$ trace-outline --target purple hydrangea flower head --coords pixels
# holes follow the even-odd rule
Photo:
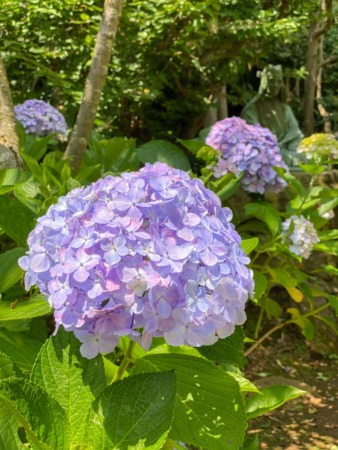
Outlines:
[[[69,331],[73,331],[82,344],[80,350],[85,357],[92,358],[98,354],[113,351],[120,337],[127,335],[147,348],[154,337],[163,337],[171,345],[187,344],[193,346],[209,345],[231,334],[246,318],[244,310],[246,300],[253,291],[253,273],[247,266],[250,261],[240,247],[241,239],[231,222],[232,214],[228,208],[223,208],[217,196],[206,188],[199,179],[190,179],[188,174],[162,163],[148,164],[138,172],[124,173],[118,177],[109,176],[86,187],[75,189],[49,208],[45,216],[41,217],[28,239],[29,251],[18,262],[25,271],[26,288],[36,284],[54,309],[55,322]]]
[[[292,216],[288,219],[283,222],[282,225],[283,230],[282,241],[285,244],[289,246],[289,250],[293,253],[304,258],[308,258],[309,257],[314,245],[319,242],[319,239],[316,231],[311,221],[310,221],[301,215],[296,216]]]
[[[259,125],[250,125],[244,120],[238,117],[230,117],[217,122],[212,127],[206,139],[206,143],[220,152],[219,159],[217,164],[214,169],[214,176],[218,178],[229,172],[231,172],[237,175],[242,172],[245,172],[241,182],[244,189],[249,192],[262,194],[265,192],[278,192],[285,188],[286,182],[274,172],[273,165],[287,169],[287,166],[282,159],[276,136],[269,130]]]
[[[67,125],[64,116],[59,111],[49,104],[42,100],[32,99],[26,101],[23,103],[15,106],[14,110],[17,120],[21,122],[27,134],[32,134],[38,136],[45,136],[54,133],[65,135],[67,131]]]

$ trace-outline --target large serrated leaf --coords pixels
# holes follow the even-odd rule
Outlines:
[[[172,427],[169,436],[175,440],[214,450],[234,450],[239,448],[243,442],[246,423],[243,403],[238,383],[229,375],[205,359],[186,355],[164,354],[166,355],[150,355],[136,361],[132,374],[159,371],[165,371],[174,369],[177,379],[177,392],[176,405]]]
[[[15,373],[12,359],[7,355],[2,352],[0,352],[0,380],[13,376],[14,376]]]
[[[18,259],[25,254],[26,249],[22,248],[16,248],[3,253],[0,256],[0,293],[4,292],[15,284],[21,278],[22,274],[22,269],[18,265]]]
[[[68,440],[69,438],[68,425],[65,411],[61,407],[53,398],[49,397],[45,391],[39,386],[35,385],[27,380],[16,378],[12,378],[5,381],[0,381],[0,402],[5,406],[9,413],[7,417],[8,421],[12,422],[13,416],[19,424],[25,428],[26,435],[28,440],[35,448],[43,450],[65,450],[69,448]],[[6,422],[6,418],[1,418],[2,422]],[[0,433],[2,434],[1,428]]]
[[[241,327],[237,326],[234,333],[230,336],[224,339],[219,339],[216,343],[211,346],[202,346],[197,349],[203,356],[212,361],[220,363],[227,364],[239,367],[243,366],[244,335]]]
[[[35,223],[35,214],[29,209],[17,200],[6,196],[0,196],[0,228],[20,246],[26,246],[27,236],[34,227]]]
[[[275,409],[279,407],[288,401],[296,398],[306,393],[306,391],[300,390],[294,387],[285,385],[275,385],[261,390],[260,393],[253,396],[248,399],[246,405],[246,415],[248,420],[252,419]]]
[[[29,319],[42,316],[51,313],[51,308],[45,297],[41,294],[40,294],[26,301],[20,301],[15,304],[15,307],[11,307],[12,302],[6,302],[4,301],[0,303],[0,320],[8,321],[17,320],[22,320]]]
[[[149,373],[132,376],[112,384],[103,391],[99,400],[98,412],[94,417],[95,427],[94,434],[101,433],[103,444],[101,448],[109,450],[148,449],[157,450],[161,449],[171,425],[175,405],[176,383],[174,372]]]
[[[31,372],[31,370],[42,344],[38,341],[31,339],[27,338],[23,333],[11,332],[3,328],[0,328],[0,351],[10,357],[17,366],[25,372]]]
[[[191,169],[189,161],[186,155],[180,148],[168,141],[162,140],[153,140],[143,145],[137,149],[137,155],[139,159],[142,163],[154,163],[158,161],[165,163],[172,167],[183,170],[188,171]]]
[[[35,365],[30,379],[45,389],[46,392],[57,400],[63,408],[67,411],[70,428],[71,443],[75,444],[81,444],[86,442],[86,429],[90,410],[94,401],[106,386],[106,380],[103,365],[102,358],[98,357],[92,360],[85,359],[80,354],[79,349],[80,343],[74,336],[72,332],[66,332],[64,329],[60,328],[56,336],[50,338],[42,348]]]
[[[0,449],[7,450],[27,450],[27,447],[23,445],[20,439],[18,434],[18,430],[21,425],[17,418],[12,414],[12,408],[10,404],[8,404],[6,400],[0,396]]]

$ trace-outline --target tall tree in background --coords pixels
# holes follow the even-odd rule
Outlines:
[[[18,134],[17,134],[15,118],[11,93],[5,68],[0,55],[0,169],[15,168],[22,168],[22,162],[20,154],[20,146]]]
[[[63,158],[71,158],[71,167],[75,173],[79,170],[82,158],[87,146],[88,141],[90,137],[101,95],[107,76],[109,63],[121,13],[123,0],[105,0],[103,17],[97,37],[92,60],[88,76],[86,82],[83,98],[79,110],[74,128],[68,145]]]
[[[305,135],[308,136],[314,133],[314,107],[316,87],[316,81],[320,68],[320,64],[319,60],[320,56],[321,41],[323,36],[332,24],[332,0],[321,0],[320,12],[316,11],[313,13],[312,20],[309,27],[309,31],[308,46],[306,56],[305,66],[307,74],[304,84],[303,120],[303,130]]]

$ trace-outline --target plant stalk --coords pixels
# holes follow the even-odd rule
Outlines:
[[[128,369],[129,364],[133,362],[133,352],[136,345],[136,341],[130,341],[128,347],[128,348],[120,365],[114,377],[113,378],[112,383],[113,383],[122,379],[126,370]]]

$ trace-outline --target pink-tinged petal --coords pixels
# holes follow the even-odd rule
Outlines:
[[[24,256],[20,258],[19,257],[18,264],[23,270],[28,271],[29,269],[29,260],[28,256]]]
[[[212,251],[214,253],[219,256],[224,256],[226,252],[226,248],[225,248],[224,244],[218,241],[214,241],[210,246],[210,248]]]
[[[165,332],[163,334],[165,341],[170,345],[176,346],[180,346],[184,344],[185,342],[186,335],[186,331],[187,331],[185,327],[180,325],[177,325],[173,330]]]
[[[208,266],[213,266],[217,264],[218,262],[218,258],[214,255],[216,254],[212,253],[209,249],[205,249],[200,255],[202,262]]]
[[[144,331],[141,339],[140,344],[145,351],[149,350],[152,342],[153,335],[149,332]]]
[[[73,274],[74,279],[79,282],[83,282],[87,280],[89,276],[89,272],[82,266],[80,266]]]
[[[50,261],[48,256],[44,253],[40,253],[35,255],[30,258],[30,266],[32,270],[33,271],[37,273],[46,272],[50,267]]]
[[[130,199],[126,196],[122,195],[119,195],[113,202],[115,208],[119,211],[125,211],[129,209],[132,205],[132,203]]]
[[[186,259],[191,253],[194,247],[190,244],[184,244],[180,246],[176,246],[168,247],[168,255],[171,259],[180,261],[181,260]]]
[[[116,250],[112,250],[104,253],[104,258],[107,263],[111,266],[112,266],[119,263],[121,261],[121,257],[117,252]]]
[[[96,357],[99,353],[99,347],[98,342],[94,341],[90,341],[92,342],[87,342],[81,345],[80,348],[80,352],[82,356],[88,359],[92,359]]]
[[[172,309],[170,305],[165,299],[161,298],[157,304],[156,307],[156,309],[159,315],[163,318],[169,318],[171,314]]]
[[[194,213],[188,213],[184,216],[183,220],[183,224],[186,226],[194,227],[201,223],[201,217]]]
[[[118,338],[114,336],[111,336],[108,342],[107,338],[106,338],[99,343],[99,352],[102,354],[106,354],[110,353],[114,350],[118,343]]]

